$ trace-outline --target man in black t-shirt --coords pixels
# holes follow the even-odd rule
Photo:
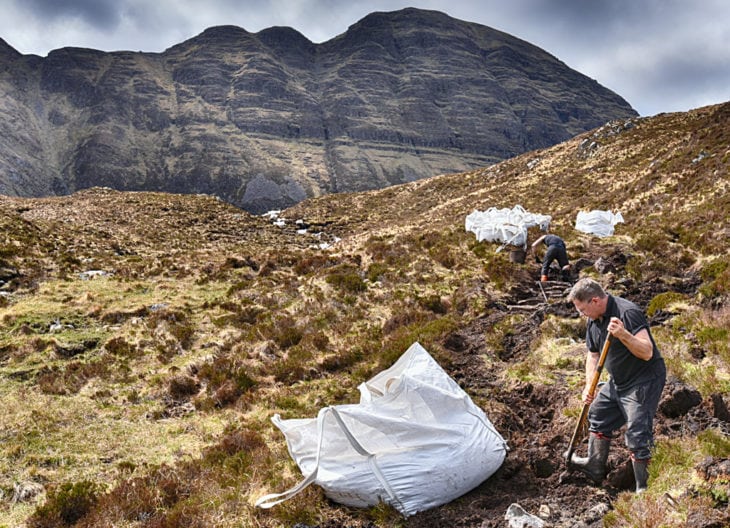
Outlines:
[[[589,278],[584,278],[577,282],[568,294],[568,301],[572,302],[580,314],[588,319],[586,334],[587,353],[586,362],[586,386],[583,392],[583,402],[591,404],[588,415],[589,425],[589,441],[588,458],[574,456],[568,462],[600,484],[605,476],[609,447],[613,433],[626,423],[625,443],[630,451],[636,482],[636,492],[646,490],[648,477],[647,466],[649,462],[653,445],[653,421],[666,379],[666,368],[662,357],[652,337],[645,315],[637,305],[623,298],[607,294],[599,283]],[[590,387],[603,343],[610,333],[612,338],[604,366],[610,377],[595,396],[589,395]]]

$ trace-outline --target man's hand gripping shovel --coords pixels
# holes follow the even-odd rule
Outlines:
[[[610,345],[612,335],[608,334],[602,348],[599,358],[589,390],[588,397],[582,408],[581,413],[572,436],[568,449],[565,454],[567,470],[560,475],[559,481],[561,482],[572,468],[571,465],[571,458],[579,441],[583,438],[586,427],[586,422],[589,408],[599,382]]]

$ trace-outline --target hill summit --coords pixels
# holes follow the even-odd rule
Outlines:
[[[547,147],[614,119],[636,117],[636,112],[622,98],[533,45],[485,26],[454,19],[440,12],[412,9],[370,14],[327,43],[314,44],[292,28],[275,27],[252,33],[234,26],[214,27],[161,53],[107,52],[67,47],[50,52],[47,57],[22,56],[4,43],[0,48],[0,193],[15,196],[63,195],[98,185],[121,190],[212,194],[253,213],[288,207],[304,199],[331,193],[376,189],[442,174],[483,167],[527,151]]]

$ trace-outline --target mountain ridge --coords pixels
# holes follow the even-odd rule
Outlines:
[[[23,196],[65,194],[95,185],[120,189],[212,194],[255,213],[290,206],[307,197],[380,188],[430,176],[484,166],[526,151],[556,143],[615,118],[635,117],[636,113],[625,100],[536,47],[486,26],[460,21],[438,12],[410,9],[369,15],[329,41],[315,45],[293,28],[267,28],[255,34],[234,26],[215,26],[160,53],[62,48],[43,57],[18,55],[4,46],[0,85],[3,96],[0,146],[0,193]]]

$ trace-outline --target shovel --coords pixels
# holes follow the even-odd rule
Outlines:
[[[584,403],[579,419],[572,436],[568,449],[565,454],[566,462],[570,470],[570,461],[573,453],[585,427],[587,417],[590,403]],[[608,334],[604,343],[589,390],[589,395],[593,396],[599,381],[607,355],[611,340],[611,335]]]

